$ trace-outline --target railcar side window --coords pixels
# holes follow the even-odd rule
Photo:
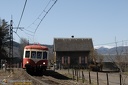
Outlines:
[[[37,52],[37,59],[41,59],[42,55],[42,52]]]
[[[31,58],[36,58],[36,51],[31,51]]]
[[[47,52],[43,52],[43,59],[47,59]]]
[[[30,51],[25,51],[25,58],[29,58],[30,54]]]

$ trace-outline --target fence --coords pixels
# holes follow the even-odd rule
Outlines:
[[[127,79],[128,75],[121,74],[118,72],[119,73],[115,72],[117,73],[113,72],[115,73],[111,72],[94,72],[89,70],[75,69],[68,69],[68,71],[67,72],[72,75],[72,79],[77,81],[80,82],[85,83],[85,82],[90,84],[91,85],[128,85],[128,81],[126,81],[128,78]]]

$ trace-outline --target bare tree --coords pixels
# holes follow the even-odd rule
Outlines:
[[[29,44],[28,40],[25,38],[21,38],[20,41],[20,46],[19,51],[21,58],[22,61],[23,55],[24,47]]]
[[[118,50],[118,47],[116,39],[115,40],[115,46],[116,44],[115,50],[116,52],[114,60],[113,58],[112,60],[111,55],[109,55],[112,62],[118,69],[120,73],[121,77],[121,85],[126,85],[125,82],[126,79],[128,75],[126,75],[124,74],[125,68],[128,63],[126,59],[127,59],[128,55],[124,54],[123,44],[123,40],[122,42],[122,46],[121,50]],[[126,48],[125,50],[127,50]]]
[[[103,63],[103,55],[99,54],[98,54],[96,50],[92,50],[92,52],[90,54],[90,58],[91,64],[90,62],[89,68],[96,71],[97,70],[98,71],[102,71],[103,65],[102,61]]]

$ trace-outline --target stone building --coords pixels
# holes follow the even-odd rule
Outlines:
[[[88,65],[90,61],[89,61],[90,59],[89,58],[90,54],[94,48],[93,47],[93,43],[91,38],[54,38],[54,45],[53,50],[54,52],[55,62],[57,66],[57,68],[64,68],[71,67],[69,68],[74,67],[81,67],[81,66],[86,68]]]

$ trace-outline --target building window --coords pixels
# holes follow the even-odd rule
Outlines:
[[[82,56],[81,59],[81,64],[85,64],[85,57]]]
[[[79,64],[81,64],[81,55],[79,58]]]
[[[70,64],[70,57],[68,55],[68,64]]]
[[[64,64],[64,57],[62,57],[62,64]]]
[[[65,64],[68,64],[68,58],[69,57],[65,56],[64,61]]]
[[[87,56],[85,56],[85,61],[86,65],[88,61],[87,59]]]

